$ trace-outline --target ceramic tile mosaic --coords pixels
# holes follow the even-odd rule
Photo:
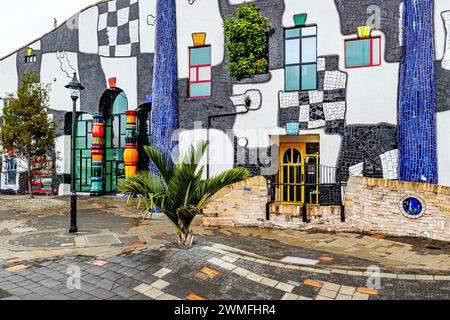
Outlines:
[[[403,181],[410,181],[414,182],[423,181],[434,183],[438,183],[436,137],[436,110],[437,104],[435,88],[436,80],[435,66],[434,25],[434,4],[432,0],[405,0],[404,5],[404,41],[403,52],[404,56],[400,67],[399,127],[399,179]]]

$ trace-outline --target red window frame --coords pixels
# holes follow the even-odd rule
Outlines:
[[[346,63],[347,59],[347,49],[346,51],[347,45],[346,47],[347,42],[349,42],[361,40],[368,40],[366,39],[362,39],[358,38],[354,39],[346,39],[344,45],[344,51],[345,69],[349,69],[368,68],[381,66],[382,62],[382,40],[381,36],[378,36],[374,37],[367,38],[370,39],[370,65],[366,66],[358,66],[348,67]],[[379,39],[380,44],[379,47],[379,54],[380,60],[379,64],[374,64],[373,61],[373,54],[374,52],[373,47],[373,43],[375,39]]]
[[[211,98],[212,96],[212,63],[208,64],[197,65],[191,66],[191,50],[206,47],[211,47],[211,45],[205,45],[201,46],[189,47],[188,52],[189,69],[188,88],[188,98],[191,99],[200,99]],[[206,96],[195,96],[191,97],[191,84],[195,84],[196,83],[211,83],[211,94]],[[210,80],[199,80],[199,68],[209,67],[210,69],[210,76],[211,74]],[[195,80],[191,79],[191,69],[196,69],[196,78]],[[211,48],[210,53],[210,61],[212,61],[212,55]]]
[[[52,187],[53,185],[53,175],[51,169],[48,171],[43,170],[38,172],[36,168],[37,166],[37,161],[31,161],[32,170],[31,171],[33,179],[31,183],[33,187],[37,187],[37,189],[33,190],[33,193],[51,193],[54,191],[51,189],[43,189],[42,177],[43,178],[51,178],[52,180]],[[46,167],[48,168],[52,168],[53,166],[53,161],[49,160],[50,161],[46,161]],[[38,182],[34,181],[36,177],[39,177]]]

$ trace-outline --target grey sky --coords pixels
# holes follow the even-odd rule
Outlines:
[[[12,52],[48,32],[52,30],[54,18],[56,18],[59,24],[87,6],[99,2],[99,0],[11,0],[0,0],[1,5],[0,18],[2,28],[0,28],[0,58]]]

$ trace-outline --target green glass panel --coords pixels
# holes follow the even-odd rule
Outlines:
[[[207,47],[195,48],[191,48],[190,53],[190,66],[204,65],[207,64],[207,65],[211,64],[211,47]]]
[[[120,119],[121,123],[121,132],[124,133],[125,133],[126,129],[126,123],[127,123],[126,119],[126,115],[121,115]]]
[[[120,139],[120,147],[124,148],[126,145],[126,135],[122,135]]]
[[[346,67],[353,67],[370,66],[370,39],[364,39],[362,40],[347,41],[345,45],[346,45]]]
[[[211,96],[211,83],[209,82],[206,82],[202,83],[191,83],[190,86],[190,97],[206,97]]]
[[[299,79],[300,75],[300,67],[298,66],[287,66],[285,69],[285,90],[288,91],[296,91],[300,90],[300,83]]]
[[[116,98],[114,101],[113,108],[113,114],[121,114],[125,113],[128,109],[128,101],[126,96],[124,92],[121,92]]]
[[[299,64],[300,62],[300,43],[298,39],[293,39],[295,40],[287,40],[285,46],[285,63],[288,64]]]
[[[85,137],[77,137],[76,140],[76,149],[85,149],[86,147],[86,141]]]
[[[110,127],[106,128],[106,148],[110,148],[111,147],[111,143],[112,129],[113,128]]]
[[[302,90],[316,90],[317,88],[317,68],[316,64],[312,64],[308,65],[303,65],[302,68]]]
[[[84,121],[78,121],[77,124],[77,136],[85,136],[86,134],[86,122]]]
[[[106,152],[106,160],[109,161],[113,161],[114,159],[114,149],[107,149]]]
[[[298,37],[297,38],[300,36],[300,30],[299,28],[295,28],[293,29],[286,29],[285,32],[285,37],[288,38]]]
[[[123,157],[124,149],[115,149],[115,160],[118,161],[123,161]]]
[[[86,158],[91,157],[91,151],[88,149],[84,150],[82,152],[82,157]]]
[[[317,61],[317,51],[316,38],[314,37],[309,37],[311,38],[306,38],[302,39],[302,63],[306,63],[315,62]]]

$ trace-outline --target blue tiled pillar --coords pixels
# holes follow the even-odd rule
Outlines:
[[[176,7],[175,0],[157,0],[156,36],[154,74],[152,94],[152,108],[151,143],[154,148],[166,152],[173,148],[174,144],[171,140],[172,134],[178,127],[178,77],[177,54],[176,15]],[[152,164],[151,169],[154,174],[156,171]]]
[[[398,132],[400,154],[399,165],[399,180],[417,182],[424,176],[428,183],[438,183],[436,139],[436,89],[435,60],[433,8],[433,0],[404,0],[403,57],[400,71],[399,102],[399,134]]]

